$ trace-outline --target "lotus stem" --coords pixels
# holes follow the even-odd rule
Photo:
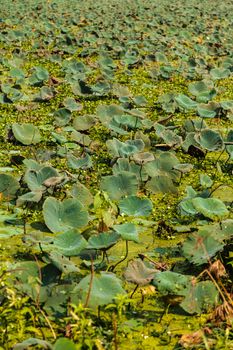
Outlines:
[[[128,240],[124,241],[126,242],[126,249],[125,256],[119,261],[115,264],[116,265],[111,266],[109,270],[112,272],[114,271],[117,266],[125,260],[126,260],[126,259],[128,255]]]

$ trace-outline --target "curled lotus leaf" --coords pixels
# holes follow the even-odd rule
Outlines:
[[[179,107],[180,107],[186,110],[195,109],[197,105],[197,103],[187,96],[183,94],[179,94],[176,98],[175,96],[175,101],[178,103]]]
[[[216,80],[224,79],[228,77],[231,73],[232,72],[228,69],[223,67],[218,67],[220,68],[214,68],[210,70],[210,74],[213,79]]]
[[[197,112],[200,117],[205,118],[213,118],[217,115],[220,105],[218,103],[212,102],[210,102],[207,104],[202,103],[198,104],[197,108]]]
[[[221,135],[216,131],[209,129],[205,129],[200,132],[200,133],[195,135],[194,137],[195,141],[199,143],[202,148],[207,150],[208,151],[215,151],[222,150],[224,145],[224,143]]]

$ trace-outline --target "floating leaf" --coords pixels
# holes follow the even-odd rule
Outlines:
[[[159,272],[154,276],[153,283],[157,288],[159,292],[163,295],[185,296],[187,293],[187,289],[190,283],[192,282],[193,276],[183,275],[175,272],[169,271],[162,271],[164,272]]]
[[[15,123],[12,125],[12,129],[15,139],[25,145],[37,144],[38,143],[41,141],[41,136],[38,127],[33,125],[34,124],[21,124]]]
[[[101,233],[91,236],[88,241],[88,249],[95,249],[106,250],[110,248],[116,244],[119,239],[119,234],[115,232],[101,232]]]
[[[121,237],[124,240],[133,241],[137,243],[139,242],[139,239],[137,230],[136,226],[132,223],[123,223],[125,224],[114,225],[113,228]]]
[[[68,273],[67,274],[74,272],[76,273],[80,271],[76,264],[74,264],[71,260],[60,253],[55,251],[50,251],[46,256],[46,260],[53,264],[57,269],[64,273]]]
[[[58,173],[53,167],[49,166],[45,166],[43,167],[37,171],[33,170],[27,170],[25,174],[24,180],[31,191],[42,191],[46,189],[46,181],[52,178],[59,178]]]
[[[118,200],[122,198],[124,196],[132,195],[136,195],[136,193],[138,189],[138,181],[136,175],[129,172],[123,171],[122,173],[115,175],[110,176],[106,176],[102,178],[100,186],[102,190],[107,192],[111,200]]]
[[[147,182],[146,187],[147,189],[153,193],[161,192],[164,193],[177,193],[177,189],[174,184],[170,177],[166,175],[156,175],[158,176],[154,176],[151,180]]]
[[[96,121],[95,117],[91,115],[81,115],[83,116],[79,116],[75,117],[74,122],[73,120],[73,125],[76,130],[81,131],[89,130],[91,127],[95,125]]]
[[[210,102],[207,104],[198,104],[197,109],[198,115],[203,118],[214,118],[217,114],[219,107],[220,106],[216,103],[214,102]]]
[[[77,256],[82,250],[86,248],[87,244],[87,242],[81,235],[81,234],[73,230],[71,230],[56,236],[54,239],[53,244],[54,248],[56,249],[62,254],[69,257],[72,256]]]
[[[82,158],[78,158],[71,154],[70,153],[67,157],[67,163],[68,167],[72,168],[73,169],[87,169],[92,167],[92,161],[91,157],[88,153]]]
[[[209,129],[205,129],[195,136],[195,140],[199,143],[201,147],[209,151],[215,151],[222,150],[224,144],[221,135],[217,132],[213,130]]]
[[[71,112],[69,109],[65,108],[61,108],[56,111],[55,111],[53,115],[54,115],[55,119],[55,124],[58,126],[64,126],[68,124],[70,122],[72,113]]]
[[[80,182],[76,182],[72,187],[70,191],[71,196],[74,198],[75,198],[80,201],[83,205],[83,206],[87,207],[93,203],[93,196],[89,190],[82,184]]]
[[[130,196],[128,197],[123,199],[119,202],[119,206],[121,214],[125,214],[135,216],[146,216],[150,215],[153,207],[152,203],[149,199],[145,198],[141,198],[136,196]]]
[[[204,312],[208,312],[218,304],[218,291],[212,281],[202,281],[197,283],[193,284],[190,285],[185,298],[180,305],[184,310],[190,314],[195,314],[193,313],[201,314]]]
[[[228,69],[224,68],[219,67],[221,68],[214,68],[210,70],[210,74],[213,79],[216,80],[227,78],[231,73],[232,72]]]
[[[0,194],[1,198],[9,200],[15,198],[16,193],[20,187],[20,185],[18,181],[12,176],[7,174],[0,174]]]
[[[92,278],[91,275],[84,277],[75,289],[74,292],[79,294],[81,298],[82,302],[86,303],[87,295],[89,292],[91,277],[92,279],[92,283],[90,291],[90,295],[87,306],[91,308],[95,309],[99,306],[108,304],[113,303],[118,295],[123,295],[127,293],[124,290],[121,285],[121,281],[113,273],[101,272],[100,275],[96,275]]]
[[[179,106],[186,110],[195,109],[197,105],[198,104],[187,96],[183,94],[179,94],[176,98],[175,96],[175,101],[177,102]]]
[[[196,265],[201,265],[206,263],[218,252],[222,250],[223,246],[223,244],[213,237],[211,235],[208,231],[203,230],[197,233],[194,233],[187,238],[183,244],[182,251],[184,256],[192,263]]]
[[[43,212],[45,223],[49,229],[53,232],[62,232],[67,231],[72,228],[76,228],[76,229],[80,228],[84,226],[88,223],[88,214],[86,210],[80,202],[76,199],[66,199],[62,202],[59,201],[52,197],[48,197],[45,201],[43,207]]]
[[[210,188],[212,186],[213,182],[213,180],[206,174],[200,174],[200,183],[202,187],[206,188]]]
[[[200,213],[209,218],[213,220],[217,219],[221,219],[228,215],[228,211],[224,203],[220,200],[216,198],[205,198],[197,197],[192,200],[193,205],[196,210]]]
[[[54,349],[54,347],[48,342],[40,339],[34,338],[30,338],[26,340],[13,346],[13,350],[26,350],[30,348],[28,347],[35,346],[40,346],[45,349]]]
[[[53,350],[77,350],[77,349],[76,345],[72,342],[72,340],[65,338],[59,338],[56,342],[53,347]]]

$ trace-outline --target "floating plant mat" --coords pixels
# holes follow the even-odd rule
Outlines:
[[[195,348],[218,349],[220,342],[225,349],[233,349],[231,329],[224,326],[232,324],[233,310],[231,297],[232,273],[232,235],[233,109],[232,2],[202,1],[117,1],[71,1],[18,0],[1,2],[0,35],[0,68],[1,72],[0,95],[0,255],[0,348],[26,349],[30,347],[79,349],[156,349]]]

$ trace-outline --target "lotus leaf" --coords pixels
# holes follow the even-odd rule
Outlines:
[[[81,234],[73,230],[63,233],[58,235],[54,238],[53,245],[55,249],[56,249],[62,254],[69,257],[72,256],[77,256],[82,250],[86,248],[87,244],[87,242],[81,235]]]
[[[45,182],[50,179],[56,177],[54,178],[59,178],[58,173],[55,169],[49,166],[45,166],[36,171],[31,169],[26,171],[24,178],[24,180],[31,191],[44,191],[46,188]]]
[[[209,151],[215,151],[222,150],[224,145],[223,140],[220,134],[217,132],[213,130],[209,129],[205,129],[201,131],[200,134],[196,134],[194,138],[200,145],[203,149],[205,149]]]
[[[132,223],[124,223],[122,224],[114,225],[113,228],[121,237],[123,240],[132,241],[136,242],[137,244],[139,241],[139,239],[137,230],[136,226]]]
[[[30,338],[20,343],[16,343],[18,344],[14,345],[13,350],[26,350],[30,347],[33,346],[37,346],[37,345],[45,349],[48,349],[53,350],[54,348],[50,343],[44,340],[39,339],[35,338]]]
[[[25,145],[37,144],[38,143],[41,141],[41,136],[38,127],[33,125],[34,124],[19,124],[15,123],[12,125],[12,129],[15,139]]]
[[[0,197],[9,200],[15,198],[16,194],[16,193],[20,187],[20,185],[18,181],[12,176],[7,174],[0,174]]]
[[[155,285],[160,293],[164,295],[185,296],[187,293],[187,289],[189,285],[192,282],[193,276],[191,276],[185,275],[170,271],[162,271],[164,272],[159,272],[155,274],[153,281],[153,285]]]
[[[76,264],[75,264],[70,260],[71,259],[66,257],[61,253],[57,252],[53,250],[47,254],[45,260],[51,263],[59,270],[63,273],[67,273],[68,274],[74,272],[76,273],[80,271]]]
[[[76,345],[72,342],[72,340],[65,338],[59,338],[54,345],[53,350],[77,350],[77,349]]]
[[[200,183],[202,187],[206,188],[210,188],[213,184],[213,180],[206,174],[200,174]]]
[[[136,259],[138,260],[134,260],[130,261],[124,273],[124,278],[129,282],[134,283],[137,285],[143,286],[149,284],[154,278],[158,270],[155,269],[151,267],[149,267],[140,259]]]
[[[70,191],[70,193],[72,197],[77,199],[82,203],[84,207],[87,207],[93,203],[93,196],[89,190],[82,184],[80,182],[76,182],[72,187]]]
[[[71,112],[69,109],[65,108],[61,108],[56,111],[55,111],[53,115],[54,115],[55,119],[55,124],[58,126],[64,126],[68,124],[70,122],[72,113]]]
[[[88,214],[86,210],[80,202],[76,199],[66,199],[61,202],[52,197],[48,197],[45,201],[43,207],[43,212],[45,223],[49,229],[53,232],[64,232],[70,229],[74,228],[78,229],[84,226],[88,223]]]
[[[191,110],[196,108],[197,104],[196,102],[191,99],[187,96],[183,94],[179,94],[176,98],[175,96],[175,101],[178,103],[179,107],[180,107],[186,110]]]
[[[87,154],[82,158],[78,158],[71,154],[69,154],[67,158],[67,163],[70,168],[75,169],[87,169],[92,167],[92,160],[90,155],[88,154]]]
[[[205,198],[197,197],[192,200],[193,205],[196,210],[200,213],[209,218],[213,220],[217,219],[221,219],[228,215],[228,211],[224,203],[220,200],[216,198]]]
[[[231,73],[232,72],[228,69],[224,68],[219,67],[221,68],[215,68],[211,69],[210,74],[213,79],[216,80],[227,78]]]
[[[218,291],[212,281],[202,281],[197,283],[191,284],[190,285],[185,298],[180,305],[184,310],[190,314],[195,314],[193,313],[202,314],[203,312],[207,312],[214,308],[218,303]]]
[[[100,275],[94,275],[90,291],[90,295],[87,306],[91,308],[95,309],[99,306],[108,304],[113,303],[118,295],[123,295],[127,293],[124,290],[121,285],[121,281],[113,273],[101,272]],[[88,275],[81,280],[74,292],[79,294],[82,302],[87,302],[87,295],[90,287],[91,275]]]
[[[71,136],[72,140],[73,140],[79,144],[85,146],[89,147],[92,141],[91,138],[87,135],[84,134],[77,131],[73,131],[71,134]]]
[[[29,192],[22,195],[17,198],[17,206],[21,206],[22,205],[26,202],[33,202],[37,203],[41,200],[42,196],[43,193],[40,191],[37,191],[33,192]]]
[[[102,232],[98,234],[91,236],[88,241],[88,249],[106,250],[108,249],[115,245],[119,239],[119,234],[115,232],[110,232],[112,231],[108,232]]]
[[[126,171],[135,174],[138,180],[142,181],[146,181],[148,178],[148,176],[143,168],[137,164],[136,164],[132,161],[130,162],[128,158],[118,158],[117,162],[114,165],[112,169],[114,175],[119,174],[123,171]]]
[[[174,184],[170,177],[166,175],[155,175],[151,180],[147,182],[146,187],[150,192],[155,193],[161,192],[164,193],[177,193],[177,189]]]
[[[130,195],[136,195],[138,188],[138,181],[136,175],[127,171],[122,171],[122,173],[115,175],[102,177],[101,183],[100,186],[102,190],[107,192],[111,200],[118,200],[125,196]]]
[[[82,110],[82,105],[77,103],[75,99],[72,97],[66,97],[63,102],[65,108],[69,110],[71,111],[69,112],[78,111]]]
[[[74,120],[73,123],[74,128],[79,131],[89,130],[94,124],[95,126],[96,121],[95,117],[91,115],[85,115],[81,116],[77,116]]]
[[[229,155],[229,159],[232,160],[233,158],[233,144],[229,144],[229,143],[233,143],[233,129],[232,129],[228,132],[227,136],[226,145],[226,150]]]
[[[147,216],[151,214],[153,206],[151,201],[150,200],[146,198],[142,198],[135,196],[130,196],[123,199],[119,202],[119,206],[121,214],[123,214],[135,216]]]
[[[212,99],[216,94],[217,92],[216,90],[211,83],[207,83],[204,81],[199,81],[197,82],[196,82],[189,84],[188,88],[190,93],[197,97],[196,98],[196,99],[198,102],[205,103]]]
[[[208,104],[198,104],[197,109],[198,115],[203,118],[212,118],[216,116],[219,109],[219,105],[217,103],[213,102],[209,102]]]
[[[217,252],[221,251],[223,247],[223,243],[211,236],[211,233],[206,230],[202,230],[202,231],[193,234],[189,236],[188,237],[183,244],[182,251],[184,256],[192,263],[196,265],[201,265],[207,263],[212,257],[216,255]]]

